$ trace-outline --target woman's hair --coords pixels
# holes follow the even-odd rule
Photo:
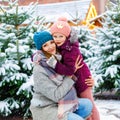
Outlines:
[[[41,48],[42,51],[47,58],[49,58],[53,55],[45,51]]]

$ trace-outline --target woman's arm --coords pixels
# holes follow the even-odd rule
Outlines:
[[[75,82],[71,79],[67,77],[64,78],[63,83],[59,86],[58,86],[50,79],[49,78],[45,72],[41,72],[45,69],[42,69],[42,71],[40,65],[36,65],[34,68],[33,73],[34,85],[34,89],[36,93],[40,93],[47,97],[48,98],[56,102],[57,102],[64,97],[67,93],[72,87],[74,83]]]

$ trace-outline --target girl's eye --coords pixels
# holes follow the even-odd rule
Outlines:
[[[63,36],[60,36],[61,39]]]
[[[53,38],[56,38],[56,36],[53,36]]]

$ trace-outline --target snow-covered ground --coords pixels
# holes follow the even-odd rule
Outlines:
[[[101,119],[102,120],[120,120],[120,100],[95,100],[96,106],[97,106],[100,113]]]

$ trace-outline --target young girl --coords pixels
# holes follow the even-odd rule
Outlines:
[[[75,64],[76,58],[77,58],[79,54],[81,58],[83,58],[81,52],[80,54],[78,38],[77,36],[77,32],[73,29],[70,26],[67,22],[67,19],[64,17],[60,17],[50,28],[50,32],[52,33],[53,37],[54,40],[57,46],[59,52],[62,56],[62,63],[56,60],[53,56],[47,61],[48,65],[55,69],[56,72],[62,75],[70,75],[74,74],[77,78],[78,79],[75,85],[77,92],[78,96],[84,98],[89,98],[92,102],[94,107],[92,113],[92,117],[88,119],[91,120],[100,120],[99,112],[98,111],[94,102],[93,95],[92,96],[92,91],[91,87],[88,87],[85,80],[88,79],[92,80],[92,77],[89,69],[85,62],[82,59],[81,63],[83,66],[75,72]]]
[[[59,116],[60,118],[60,120],[83,120],[91,114],[92,108],[92,104],[90,100],[88,99],[78,99],[74,87],[74,80],[71,79],[71,77],[69,77],[57,74],[52,68],[48,66],[46,62],[49,58],[51,55],[55,55],[56,53],[56,46],[53,40],[52,36],[49,32],[45,31],[40,31],[42,32],[36,32],[34,35],[34,40],[37,50],[38,50],[36,54],[34,54],[33,58],[33,62],[35,62],[33,71],[34,89],[33,97],[31,101],[30,109],[32,113],[33,117],[33,120],[58,120]],[[38,60],[40,55],[41,59],[36,65],[36,60]],[[56,57],[57,58],[59,55]]]

